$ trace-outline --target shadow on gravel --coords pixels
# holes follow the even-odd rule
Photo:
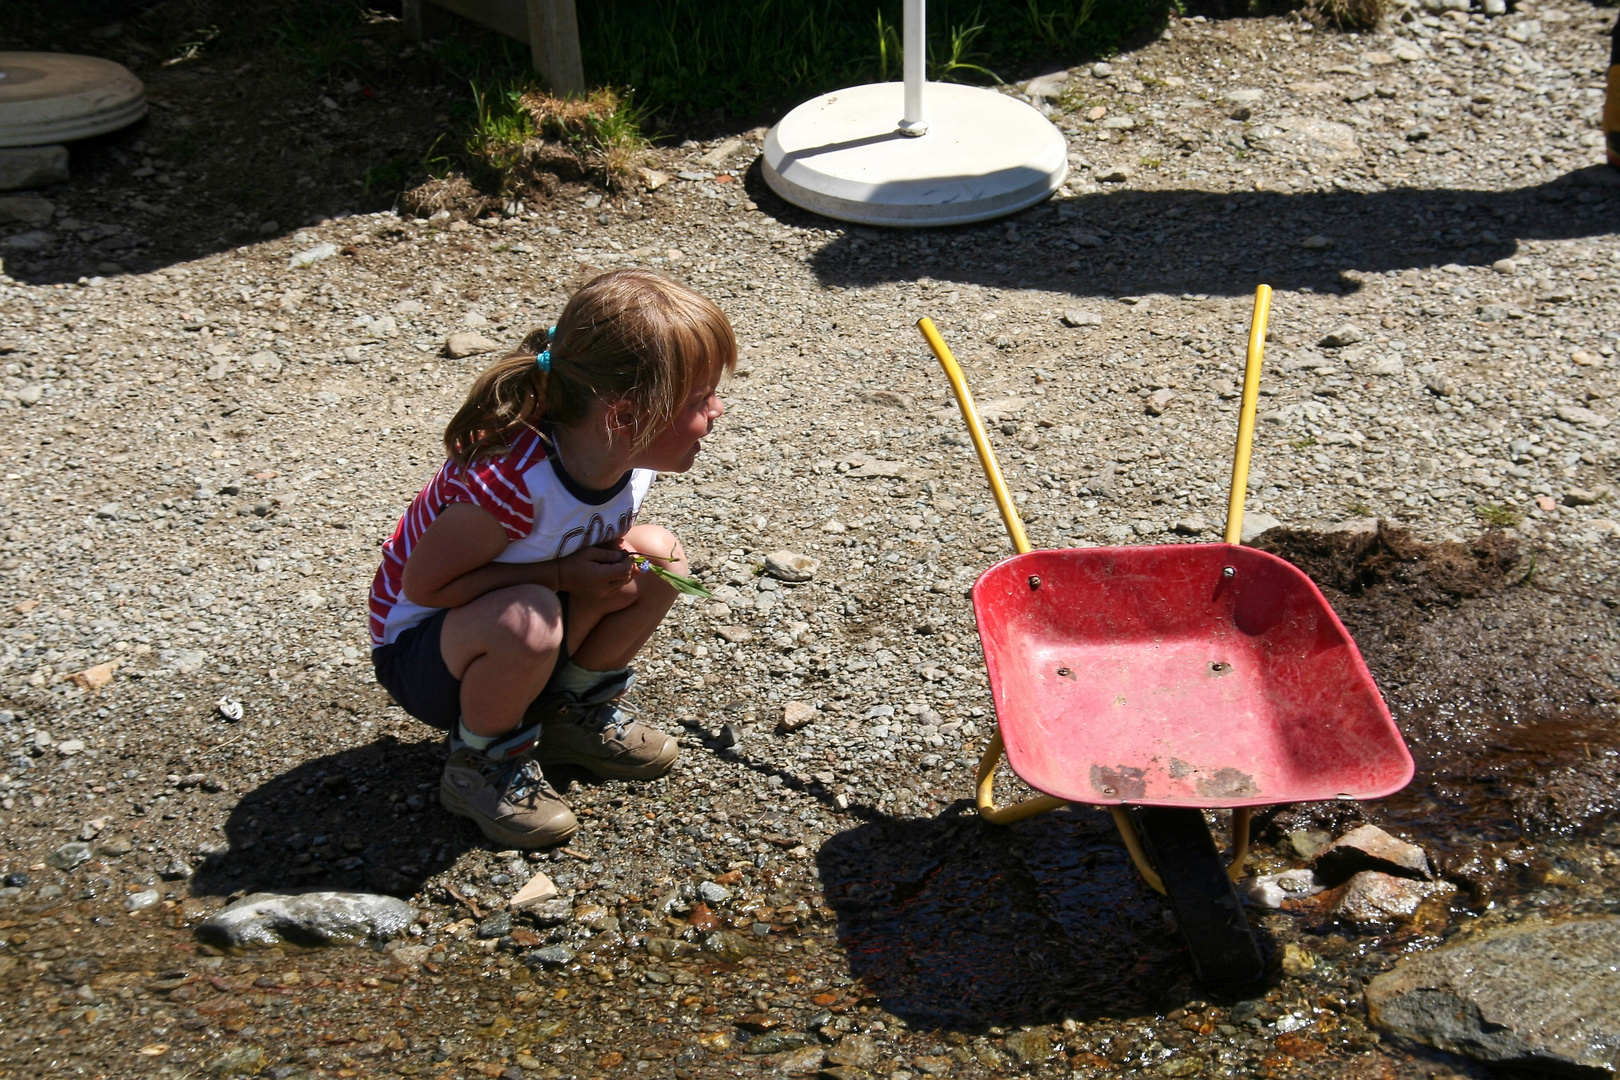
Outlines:
[[[404,744],[386,736],[371,743],[309,761],[245,794],[229,815],[224,830],[230,850],[209,857],[190,883],[193,894],[227,896],[238,892],[302,887],[357,888],[410,897],[427,878],[452,866],[463,852],[486,843],[474,826],[439,809],[437,790],[444,752],[439,739]]]
[[[996,287],[1044,289],[1091,297],[1149,293],[1239,295],[1263,281],[1279,289],[1353,292],[1360,286],[1349,275],[1448,265],[1486,265],[1515,253],[1519,242],[1601,236],[1620,230],[1620,174],[1600,164],[1533,187],[1500,191],[1398,188],[1364,194],[1347,191],[1299,194],[1272,192],[1231,193],[1181,190],[1099,192],[1035,207],[1012,219],[948,229],[906,230],[850,228],[812,257],[813,271],[825,285],[861,287],[922,277]],[[802,226],[820,220],[783,202],[765,187],[756,164],[749,177],[749,192],[764,211],[788,223]],[[1333,245],[1327,250],[1306,250],[1303,240],[1323,236]]]
[[[1088,808],[1070,808],[1003,828],[983,823],[964,801],[934,819],[874,819],[826,840],[818,855],[821,880],[854,976],[889,1010],[911,1025],[979,1032],[989,1027],[1148,1013],[1175,1007],[1196,994],[1187,959],[1159,901],[1139,879],[1108,816]]]

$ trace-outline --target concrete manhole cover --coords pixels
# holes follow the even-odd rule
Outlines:
[[[148,109],[142,82],[119,63],[92,57],[68,54],[17,52],[0,52],[0,147],[37,146],[81,139],[120,129],[142,118]]]

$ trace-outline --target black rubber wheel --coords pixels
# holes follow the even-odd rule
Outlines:
[[[1198,978],[1208,986],[1237,987],[1257,982],[1264,975],[1264,961],[1243,912],[1241,903],[1201,812],[1194,808],[1138,807],[1130,811],[1141,841],[1162,881]]]

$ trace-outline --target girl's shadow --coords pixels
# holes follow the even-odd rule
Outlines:
[[[374,891],[409,897],[429,878],[452,866],[464,852],[487,843],[474,826],[443,811],[438,804],[438,786],[445,753],[441,738],[405,743],[385,735],[372,743],[310,760],[247,793],[229,814],[224,831],[229,850],[209,857],[191,881],[193,894],[227,896],[250,891],[317,887]]]

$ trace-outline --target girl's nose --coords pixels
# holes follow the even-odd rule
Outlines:
[[[717,396],[712,399],[712,405],[710,411],[711,420],[716,420],[725,414],[725,406],[722,400]]]

